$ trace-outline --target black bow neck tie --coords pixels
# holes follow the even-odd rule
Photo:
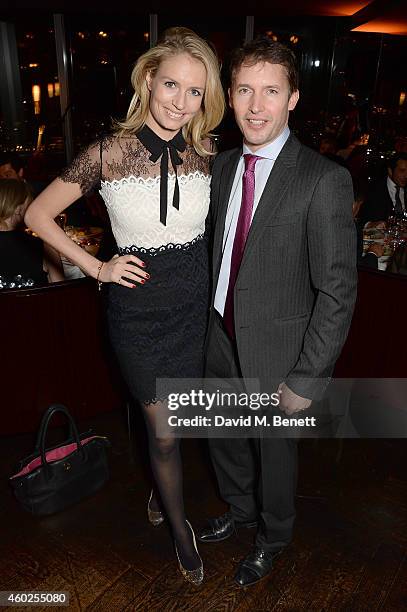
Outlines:
[[[171,140],[167,141],[162,139],[146,125],[137,133],[137,137],[140,141],[151,154],[149,158],[152,162],[156,162],[161,156],[160,169],[160,222],[166,226],[167,212],[168,186],[168,157],[170,157],[175,176],[175,185],[172,205],[179,211],[179,187],[177,173],[177,166],[183,163],[178,153],[186,150],[186,143],[180,130]]]

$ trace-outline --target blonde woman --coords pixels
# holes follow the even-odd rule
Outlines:
[[[24,232],[23,220],[26,209],[32,199],[30,189],[25,181],[16,179],[0,179],[0,289],[26,288],[64,280],[63,270],[59,255],[56,251],[38,239]]]
[[[181,572],[188,581],[198,584],[204,579],[202,561],[196,548],[194,533],[184,514],[181,463],[178,440],[168,437],[163,439],[156,436],[156,425],[166,407],[156,393],[156,378],[192,378],[201,376],[208,303],[208,270],[207,249],[204,233],[210,193],[209,163],[212,153],[210,133],[222,121],[224,101],[216,57],[206,42],[186,28],[174,28],[167,31],[159,43],[140,57],[132,73],[133,96],[125,121],[115,123],[115,133],[85,149],[64,172],[34,202],[27,212],[26,221],[42,237],[91,276],[108,285],[108,318],[111,341],[132,396],[141,404],[148,431],[151,462],[155,483],[148,505],[148,517],[154,525],[160,524],[166,515],[172,530]],[[106,263],[99,261],[75,245],[53,221],[57,214],[100,181],[119,253]]]

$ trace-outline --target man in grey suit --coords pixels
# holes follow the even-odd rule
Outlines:
[[[280,393],[279,415],[313,414],[315,401],[321,400],[348,332],[356,294],[356,236],[352,215],[353,189],[348,171],[301,144],[288,128],[289,111],[293,110],[299,98],[297,69],[294,54],[282,44],[262,39],[247,44],[236,52],[231,63],[230,105],[243,136],[243,147],[219,154],[214,163],[212,181],[213,259],[213,294],[207,343],[207,377],[220,379],[257,378],[263,391]],[[296,486],[297,446],[295,439],[261,436],[257,439],[242,438],[210,439],[210,448],[221,494],[231,509],[224,515],[211,520],[198,538],[203,542],[218,542],[230,536],[238,526],[258,526],[254,549],[240,562],[234,581],[241,586],[252,585],[270,573],[274,557],[291,541],[295,515],[294,498]]]

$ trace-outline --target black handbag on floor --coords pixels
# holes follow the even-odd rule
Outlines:
[[[61,405],[52,405],[43,416],[38,434],[34,453],[20,462],[16,473],[9,479],[17,499],[22,505],[24,509],[35,515],[48,515],[58,512],[92,494],[102,487],[109,477],[106,449],[110,444],[107,438],[88,432],[79,436],[75,421],[67,409]],[[70,426],[70,437],[63,444],[47,449],[45,447],[45,441],[50,420],[57,413],[65,414]]]

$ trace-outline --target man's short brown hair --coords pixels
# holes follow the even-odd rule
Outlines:
[[[299,78],[296,58],[293,52],[285,45],[279,42],[276,42],[264,37],[261,37],[247,43],[233,52],[230,63],[230,78],[232,87],[237,72],[243,65],[250,66],[263,62],[268,62],[272,64],[279,64],[285,67],[289,86],[289,93],[290,97],[299,87]]]

